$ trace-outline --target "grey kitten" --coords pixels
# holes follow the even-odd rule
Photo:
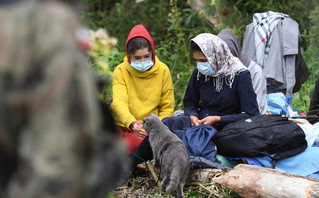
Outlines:
[[[183,188],[187,178],[189,171],[189,157],[186,149],[183,142],[180,138],[170,131],[168,127],[162,123],[160,119],[155,114],[151,113],[152,114],[148,117],[143,118],[143,127],[149,135],[149,140],[153,153],[153,165],[156,166],[160,165],[163,172],[164,177],[161,185],[169,184],[166,189],[166,193],[171,193],[177,189],[177,197],[179,198],[183,197]]]

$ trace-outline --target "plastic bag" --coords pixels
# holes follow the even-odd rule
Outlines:
[[[292,96],[290,96],[286,98],[286,99],[288,106],[287,105],[288,116],[286,117],[301,117],[301,115],[297,109],[292,105],[291,104]]]
[[[267,99],[268,111],[272,113],[273,114],[277,114],[284,115],[287,117],[289,117],[288,104],[286,98],[284,94],[280,92],[276,93],[273,93],[267,94]]]
[[[290,96],[286,98],[284,94],[280,92],[276,93],[267,94],[268,111],[272,113],[273,114],[279,114],[284,115],[287,117],[301,117],[301,115],[297,109],[292,105],[291,104],[292,96]]]

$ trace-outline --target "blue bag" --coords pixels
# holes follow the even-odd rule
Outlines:
[[[216,153],[217,155],[216,147],[212,140],[213,136],[218,132],[212,126],[201,124],[202,125],[195,126],[188,129],[186,131],[183,135],[182,139],[184,143],[187,150],[189,156],[195,156],[202,157],[213,162],[216,160]]]
[[[183,135],[187,129],[191,127],[191,122],[189,117],[187,116],[170,116],[172,117],[167,117],[162,120],[163,124],[164,124],[169,128],[171,132],[175,134],[181,139],[182,139]]]

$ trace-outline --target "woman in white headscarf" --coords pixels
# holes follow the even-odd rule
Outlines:
[[[191,125],[207,124],[212,126],[219,131],[227,124],[233,122],[259,114],[255,91],[253,89],[250,73],[240,60],[232,55],[226,43],[218,37],[212,34],[207,33],[203,33],[198,35],[190,41],[190,47],[194,57],[197,61],[197,66],[190,77],[184,98],[184,107],[185,115],[190,117]]]

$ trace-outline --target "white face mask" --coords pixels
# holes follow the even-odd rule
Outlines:
[[[214,69],[209,63],[210,62],[197,62],[197,67],[200,72],[201,73],[206,76],[211,76],[215,74],[215,70]]]
[[[135,69],[141,72],[144,72],[151,68],[154,64],[152,60],[151,59],[143,62],[141,62],[131,60],[131,66]]]

